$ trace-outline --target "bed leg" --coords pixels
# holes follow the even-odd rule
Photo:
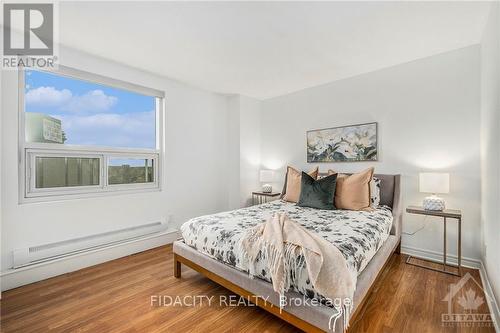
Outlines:
[[[174,277],[176,278],[180,278],[181,276],[181,262],[179,261],[178,260],[177,256],[174,252]]]
[[[401,240],[400,240],[395,250],[396,255],[397,254],[401,254]]]

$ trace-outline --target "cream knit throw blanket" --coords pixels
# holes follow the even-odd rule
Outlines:
[[[316,234],[307,230],[297,223],[291,220],[284,214],[277,213],[266,222],[255,227],[248,231],[241,241],[241,249],[248,262],[250,276],[255,276],[255,263],[260,253],[261,259],[265,261],[269,269],[274,290],[280,294],[280,301],[284,296],[284,292],[289,290],[291,286],[290,273],[296,275],[301,272],[305,261],[309,279],[317,292],[332,301],[337,312],[330,319],[329,327],[334,330],[336,320],[343,315],[345,331],[348,327],[349,313],[352,308],[352,300],[356,284],[357,276],[352,274],[347,267],[346,261],[342,254],[335,246]],[[297,262],[297,257],[300,253],[304,259],[302,262]],[[350,305],[345,303],[346,299],[350,301]]]

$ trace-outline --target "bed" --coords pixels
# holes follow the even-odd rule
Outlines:
[[[284,213],[305,228],[318,234],[336,246],[344,256],[348,267],[352,274],[357,274],[357,282],[353,301],[354,305],[349,319],[350,323],[355,320],[375,281],[393,253],[400,251],[401,225],[400,175],[374,175],[381,180],[380,193],[380,207],[371,212],[334,210],[330,211],[299,207],[294,204],[279,200],[264,204],[227,212],[198,217],[190,220],[180,228],[184,239],[174,242],[174,276],[181,278],[181,264],[185,264],[232,291],[252,301],[252,302],[302,330],[310,332],[328,331],[333,309],[326,304],[322,295],[316,292],[309,282],[306,274],[298,274],[293,281],[293,287],[284,295],[289,299],[305,299],[318,300],[320,304],[312,302],[300,302],[280,308],[279,296],[273,289],[265,265],[257,266],[256,278],[249,277],[247,263],[244,256],[238,251],[238,244],[247,229],[265,221],[275,213]],[[339,332],[344,331],[343,320],[338,320],[334,331]]]

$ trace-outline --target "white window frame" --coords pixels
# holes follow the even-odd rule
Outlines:
[[[19,107],[19,195],[20,203],[43,201],[71,199],[151,191],[161,191],[161,180],[163,141],[163,128],[164,92],[157,90],[121,81],[59,65],[57,70],[46,70],[34,69],[38,71],[44,71],[54,74],[104,85],[154,97],[156,101],[156,115],[155,119],[156,127],[156,149],[134,148],[122,148],[95,146],[88,146],[48,143],[39,143],[25,142],[25,73],[24,68],[20,68],[18,77]],[[99,185],[45,188],[36,188],[35,169],[35,164],[36,157],[66,157],[99,158],[100,164]],[[108,166],[110,158],[131,159],[153,159],[154,182],[145,183],[123,184],[108,184]]]

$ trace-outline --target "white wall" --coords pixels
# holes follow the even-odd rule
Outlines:
[[[229,169],[228,173],[229,185],[229,208],[234,209],[247,206],[251,204],[251,192],[260,189],[259,177],[260,163],[260,131],[261,121],[260,101],[252,98],[240,95],[230,96],[228,102],[229,108]]]
[[[257,190],[261,189],[261,184],[259,180],[260,160],[260,149],[261,144],[260,140],[261,134],[261,102],[255,99],[243,96],[240,96],[240,206],[246,206],[251,205],[251,192]]]
[[[227,182],[226,186],[228,187],[228,203],[230,209],[236,209],[240,207],[240,95],[236,95],[228,97],[228,167]]]
[[[480,180],[479,135],[480,122],[479,45],[469,47],[316,87],[268,100],[262,102],[261,154],[264,167],[283,170],[287,163],[303,169],[311,169],[313,165],[306,163],[306,130],[369,122],[379,122],[379,162],[369,163],[320,164],[320,170],[325,171],[329,168],[345,171],[358,171],[373,164],[379,173],[402,173],[403,199],[405,205],[420,204],[425,195],[418,192],[418,172],[424,170],[442,170],[451,173],[451,193],[445,196],[448,207],[461,209],[464,215],[463,230],[463,256],[475,259],[480,259]],[[442,252],[442,223],[440,219],[429,218],[425,228],[412,236],[403,236],[403,246]],[[423,223],[423,217],[405,214],[404,219],[404,230],[408,232],[416,231]],[[449,252],[456,254],[456,228],[451,222],[452,227],[448,229]]]
[[[482,255],[484,264],[497,300],[500,300],[500,179],[500,4],[494,1],[491,5],[491,12],[486,26],[481,44],[481,120],[481,142],[482,180],[482,221],[484,246]]]
[[[61,48],[60,62],[64,65],[165,91],[166,103],[164,130],[165,135],[162,191],[137,194],[118,195],[94,198],[41,203],[18,204],[18,144],[17,140],[18,118],[18,96],[17,73],[10,71],[2,72],[2,111],[3,121],[1,125],[2,157],[1,161],[2,221],[2,272],[12,266],[11,253],[13,249],[48,243],[165,219],[171,214],[173,227],[178,226],[190,217],[221,211],[228,208],[227,189],[225,182],[228,148],[226,150],[228,121],[227,98],[221,95],[189,87],[180,83],[101,59],[67,49]]]

